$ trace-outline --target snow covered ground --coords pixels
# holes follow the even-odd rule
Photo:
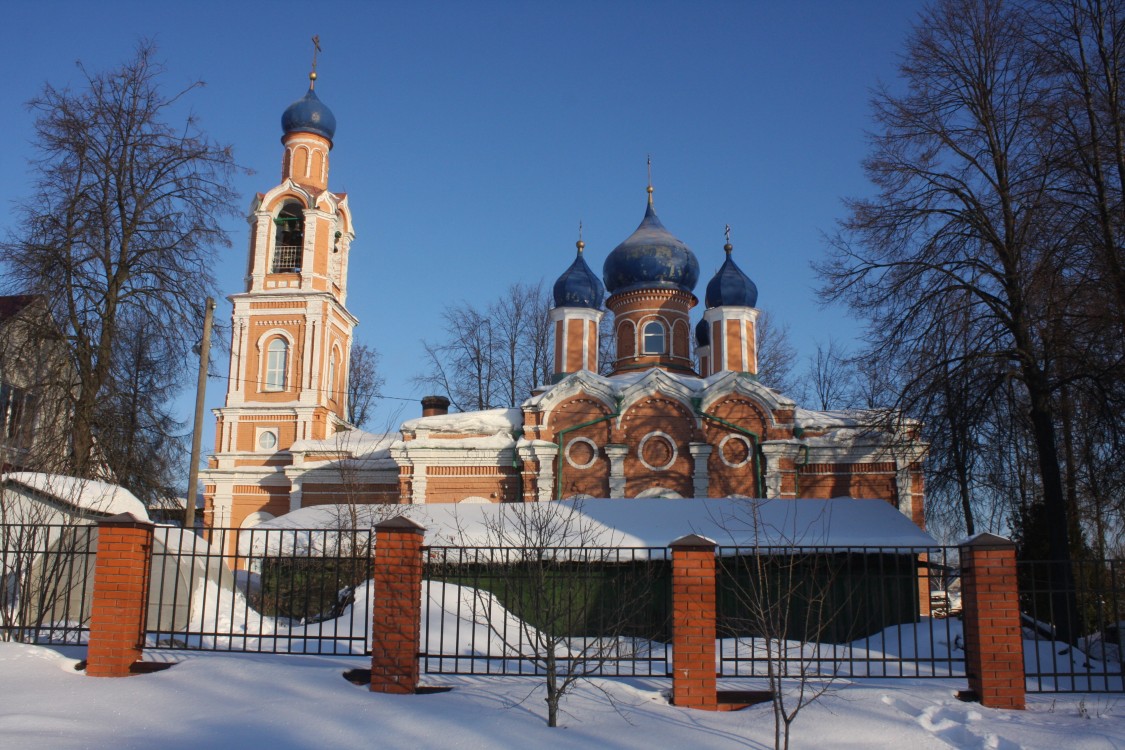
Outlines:
[[[91,678],[73,669],[84,650],[78,647],[47,648],[0,642],[0,748],[158,748],[162,750],[270,748],[274,750],[339,747],[438,748],[772,748],[772,715],[767,704],[731,713],[710,713],[675,708],[667,702],[668,680],[599,680],[596,687],[582,686],[566,701],[558,730],[545,727],[541,685],[533,678],[426,678],[429,683],[452,687],[450,692],[408,696],[375,695],[344,680],[343,671],[368,666],[364,657],[284,656],[151,652],[147,659],[169,658],[179,662],[167,671],[121,679]],[[1027,712],[997,711],[958,701],[953,694],[964,687],[964,680],[863,680],[840,682],[831,694],[805,709],[794,724],[793,748],[961,748],[1075,750],[1125,748],[1125,695],[1030,695]]]

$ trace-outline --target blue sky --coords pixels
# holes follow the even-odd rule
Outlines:
[[[844,310],[819,306],[810,262],[827,252],[823,237],[843,214],[842,198],[870,192],[862,173],[870,87],[894,79],[897,56],[920,4],[912,0],[856,0],[852,2],[286,2],[42,2],[7,6],[0,58],[6,81],[0,89],[0,128],[10,149],[0,161],[0,198],[7,203],[24,198],[33,121],[23,105],[47,82],[80,82],[75,59],[96,70],[127,60],[138,38],[155,37],[166,65],[169,90],[199,77],[208,84],[187,101],[215,139],[233,144],[237,160],[256,173],[238,179],[241,216],[253,195],[279,182],[281,112],[307,88],[312,33],[322,38],[317,93],[338,118],[329,187],[349,193],[357,232],[351,255],[349,306],[361,321],[356,338],[380,350],[387,395],[408,399],[402,417],[417,416],[419,391],[409,381],[421,368],[421,338],[441,338],[441,305],[463,300],[486,305],[513,281],[553,281],[572,261],[579,220],[583,222],[587,259],[597,272],[609,251],[636,228],[645,208],[646,156],[652,154],[656,207],[666,227],[690,246],[701,262],[701,289],[722,261],[723,226],[730,223],[736,259],[760,288],[759,305],[791,328],[792,341],[804,355],[831,336],[849,342],[859,329]],[[248,242],[246,223],[235,218],[217,272],[222,296],[241,290]],[[211,380],[207,406],[221,406],[225,381]],[[402,402],[390,401],[369,427],[378,428]],[[220,299],[218,320],[229,321],[229,305]]]

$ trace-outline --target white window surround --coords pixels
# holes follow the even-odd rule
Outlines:
[[[286,387],[290,345],[284,338],[276,337],[269,342],[266,348],[266,356],[265,371],[263,381],[263,391],[283,391]]]
[[[637,453],[637,457],[644,466],[651,471],[664,471],[670,468],[675,462],[678,457],[678,451],[675,440],[669,434],[659,431],[654,431],[645,435],[641,440],[638,446]],[[644,456],[645,447],[652,439],[661,439],[665,440],[670,448],[671,454],[669,460],[664,465],[658,466],[648,463]]]
[[[731,433],[725,436],[717,445],[719,457],[723,464],[730,468],[740,468],[746,465],[751,461],[754,451],[752,443],[743,435]],[[728,459],[725,452],[725,448],[731,440],[743,443],[746,447],[747,456],[741,462],[733,462]]]
[[[255,434],[254,451],[272,453],[279,450],[278,443],[279,439],[277,429],[273,427],[265,428],[260,427],[255,429]],[[270,442],[270,437],[272,437],[272,445]]]
[[[588,469],[595,465],[598,459],[598,447],[593,441],[588,438],[582,437],[576,437],[569,442],[564,452],[565,458],[568,464],[572,467],[579,470]],[[588,445],[591,449],[592,455],[589,461],[583,464],[577,463],[572,457],[571,452],[574,445],[579,443]]]
[[[291,381],[290,376],[292,369],[292,354],[294,350],[295,341],[292,334],[287,330],[279,328],[273,328],[259,335],[256,344],[259,355],[259,373],[257,383],[257,392],[280,392],[288,389]],[[269,348],[276,339],[285,342],[286,348],[285,367],[281,387],[269,387]],[[248,372],[245,377],[251,377]]]
[[[662,487],[652,487],[637,494],[636,497],[640,499],[651,498],[676,499],[682,499],[682,495],[670,489]]]
[[[658,320],[650,320],[644,324],[642,329],[641,354],[646,355],[661,355],[667,353],[667,345],[668,333],[667,328],[663,322]]]

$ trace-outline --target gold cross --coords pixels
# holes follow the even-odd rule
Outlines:
[[[317,65],[317,54],[322,51],[319,42],[319,35],[314,35],[312,38],[312,42],[314,46],[314,49],[312,61],[312,70],[309,77],[310,79],[310,89],[314,88],[317,77],[316,69]]]

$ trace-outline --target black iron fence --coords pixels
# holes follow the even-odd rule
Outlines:
[[[422,671],[431,673],[460,674],[531,675],[547,673],[606,676],[667,675],[670,661],[671,571],[668,548],[609,548],[429,547],[425,552],[421,646]]]
[[[719,672],[721,677],[780,676],[870,677],[951,677],[964,675],[963,631],[960,620],[947,616],[950,608],[949,580],[950,550],[943,548],[862,547],[846,548],[771,548],[719,547],[717,561]],[[940,603],[936,616],[923,616],[932,601]]]
[[[88,641],[94,562],[96,552],[97,526],[33,524],[2,524],[0,528],[0,640],[42,644],[82,644]]]
[[[363,654],[369,652],[371,613],[370,582],[373,574],[372,535],[368,530],[308,529],[210,529],[208,542],[179,528],[159,527],[155,530],[146,631],[146,647],[176,649],[321,654]]]
[[[425,673],[535,675],[549,670],[603,676],[668,675],[671,661],[671,552],[666,548],[425,547],[420,659]],[[717,548],[717,673],[722,677],[798,676],[959,677],[966,673],[954,548]],[[323,654],[366,654],[370,648],[374,535],[367,530],[301,529],[213,529],[206,540],[176,527],[155,528],[145,636],[145,648]],[[1043,560],[1017,564],[1027,689],[1033,692],[1122,692],[1125,631],[1125,561],[1077,561],[1067,577]],[[0,639],[45,644],[82,644],[88,641],[98,530],[92,525],[0,525]]]
[[[1058,563],[1049,561],[1019,561],[1017,565],[1023,635],[1026,685],[1029,692],[1125,692],[1123,677],[1123,648],[1125,644],[1125,560],[1082,560],[1073,562],[1068,570]]]

